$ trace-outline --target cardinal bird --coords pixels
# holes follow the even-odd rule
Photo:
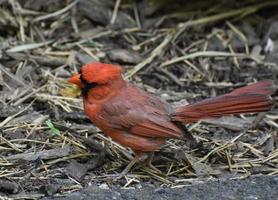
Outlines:
[[[105,134],[121,145],[133,149],[136,155],[133,161],[126,169],[124,173],[138,160],[143,152],[153,152],[161,147],[168,138],[185,139],[190,137],[181,124],[193,123],[206,118],[214,118],[232,114],[265,112],[271,109],[272,101],[270,95],[274,93],[274,86],[272,81],[262,81],[237,89],[227,94],[206,99],[196,103],[175,107],[168,103],[163,101],[133,84],[125,81],[122,77],[122,68],[116,65],[100,63],[94,62],[83,66],[78,74],[73,75],[68,81],[79,86],[82,92],[85,113],[96,127],[97,126]]]

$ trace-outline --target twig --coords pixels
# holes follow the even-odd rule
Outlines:
[[[161,44],[154,49],[151,53],[151,55],[146,59],[140,63],[135,66],[132,70],[128,71],[126,75],[125,74],[125,79],[129,79],[130,78],[134,75],[139,71],[143,69],[146,65],[153,61],[153,59],[157,56],[161,54],[164,49],[171,41],[174,36],[174,34],[173,33],[169,33],[164,39]]]
[[[26,84],[22,81],[18,79],[15,75],[6,70],[4,66],[1,64],[0,65],[0,70],[3,72],[12,79],[18,83],[23,86],[26,86]]]
[[[76,0],[74,1],[70,4],[64,8],[55,12],[45,15],[35,18],[33,21],[36,22],[48,19],[54,17],[55,17],[64,13],[71,9],[71,8],[77,4],[79,0]]]
[[[53,42],[53,40],[48,41],[39,43],[34,43],[19,45],[11,48],[5,51],[8,53],[22,52],[23,51],[30,50],[42,47],[47,45]]]
[[[261,9],[266,7],[278,5],[278,2],[276,1],[272,1],[270,2],[266,2],[254,5],[253,5],[240,9],[233,10],[226,12],[210,16],[191,21],[191,26],[204,24],[211,23],[233,17],[238,16],[244,16],[249,15],[256,12]]]
[[[175,63],[180,62],[185,60],[194,58],[199,57],[236,57],[247,58],[251,58],[251,57],[245,54],[237,53],[235,54],[227,52],[211,51],[205,51],[201,52],[197,52],[183,56],[176,58],[172,58],[174,59],[165,62],[160,65],[160,67],[165,67]]]
[[[159,71],[166,75],[167,76],[174,82],[181,87],[185,86],[184,85],[183,82],[182,82],[173,74],[168,71],[167,70],[167,69],[162,68],[158,68],[158,72]]]
[[[44,89],[47,85],[45,85],[37,89],[26,95],[22,98],[18,97],[17,98],[18,100],[12,105],[16,106],[22,103],[29,98],[40,91],[40,90]],[[15,101],[15,99],[12,100]],[[29,90],[28,91],[29,93]],[[21,99],[18,99],[19,98]]]
[[[114,25],[113,24],[115,23],[118,11],[121,1],[122,0],[116,0],[116,1],[113,12],[110,22],[110,24]]]
[[[137,2],[135,1],[133,1],[133,9],[135,18],[137,25],[137,26],[140,30],[142,27],[139,15],[137,6]]]
[[[14,144],[3,137],[1,136],[3,135],[0,135],[0,139],[3,141],[14,150],[18,152],[24,152],[20,149]]]
[[[66,147],[62,148],[58,148],[56,149],[47,150],[31,153],[27,153],[17,154],[6,157],[7,160],[20,160],[29,161],[33,161],[39,158],[42,159],[51,159],[63,157],[71,155],[72,151],[72,148],[70,147]]]
[[[249,52],[248,41],[246,37],[239,29],[234,26],[231,22],[227,21],[226,23],[233,32],[237,35],[238,35],[239,39],[243,42],[245,46],[246,54],[249,55],[250,51]]]
[[[0,123],[0,128],[4,126],[10,121],[17,116],[29,109],[34,102],[36,100],[33,100],[26,108],[13,115],[8,117],[3,121]]]

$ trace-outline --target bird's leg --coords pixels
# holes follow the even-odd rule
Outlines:
[[[140,151],[135,151],[135,156],[131,161],[120,174],[117,175],[116,179],[120,179],[126,175],[137,162],[142,162],[150,168],[154,170],[155,172],[162,173],[162,172],[153,165],[152,162],[154,154],[154,152],[146,153],[145,154]]]
[[[136,163],[140,161],[141,155],[143,153],[139,152],[136,151],[135,154],[135,156],[131,161],[125,168],[116,178],[116,179],[120,179],[125,176]]]
[[[154,156],[154,152],[150,152],[149,154],[148,152],[148,156],[144,162],[146,163],[148,167],[159,173],[163,173],[161,171],[152,164],[152,161]]]

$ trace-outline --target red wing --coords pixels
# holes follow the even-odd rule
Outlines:
[[[171,122],[169,117],[165,110],[154,108],[157,106],[154,106],[155,100],[153,96],[151,99],[144,99],[143,103],[139,102],[135,95],[128,98],[122,99],[121,97],[115,98],[111,101],[104,104],[102,111],[102,117],[109,122],[108,126],[112,129],[123,130],[129,133],[146,137],[157,138],[182,138],[183,132],[176,125]],[[159,100],[157,104],[163,103]],[[158,105],[160,109],[164,106]]]
[[[174,125],[170,122],[164,121],[164,123],[162,124],[157,124],[157,123],[153,121],[149,121],[147,122],[139,123],[135,125],[132,127],[130,132],[133,134],[140,135],[147,137],[151,137],[170,138],[179,138],[181,139],[183,134],[181,130],[179,129]]]

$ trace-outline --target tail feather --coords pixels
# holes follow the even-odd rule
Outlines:
[[[272,101],[270,95],[275,92],[274,85],[272,81],[263,81],[248,86],[237,89],[227,94],[216,97],[211,98],[195,103],[189,105],[183,106],[177,108],[173,115],[173,120],[182,122],[189,123],[195,122],[201,119],[210,118],[220,117],[225,115],[245,113],[249,113],[264,112],[270,110],[272,106]]]
[[[252,94],[270,95],[273,94],[275,91],[274,85],[273,81],[269,80],[265,80],[267,81],[261,81],[247,86],[236,89],[231,92],[227,94],[225,94],[225,96],[232,95],[247,94],[245,93]]]

